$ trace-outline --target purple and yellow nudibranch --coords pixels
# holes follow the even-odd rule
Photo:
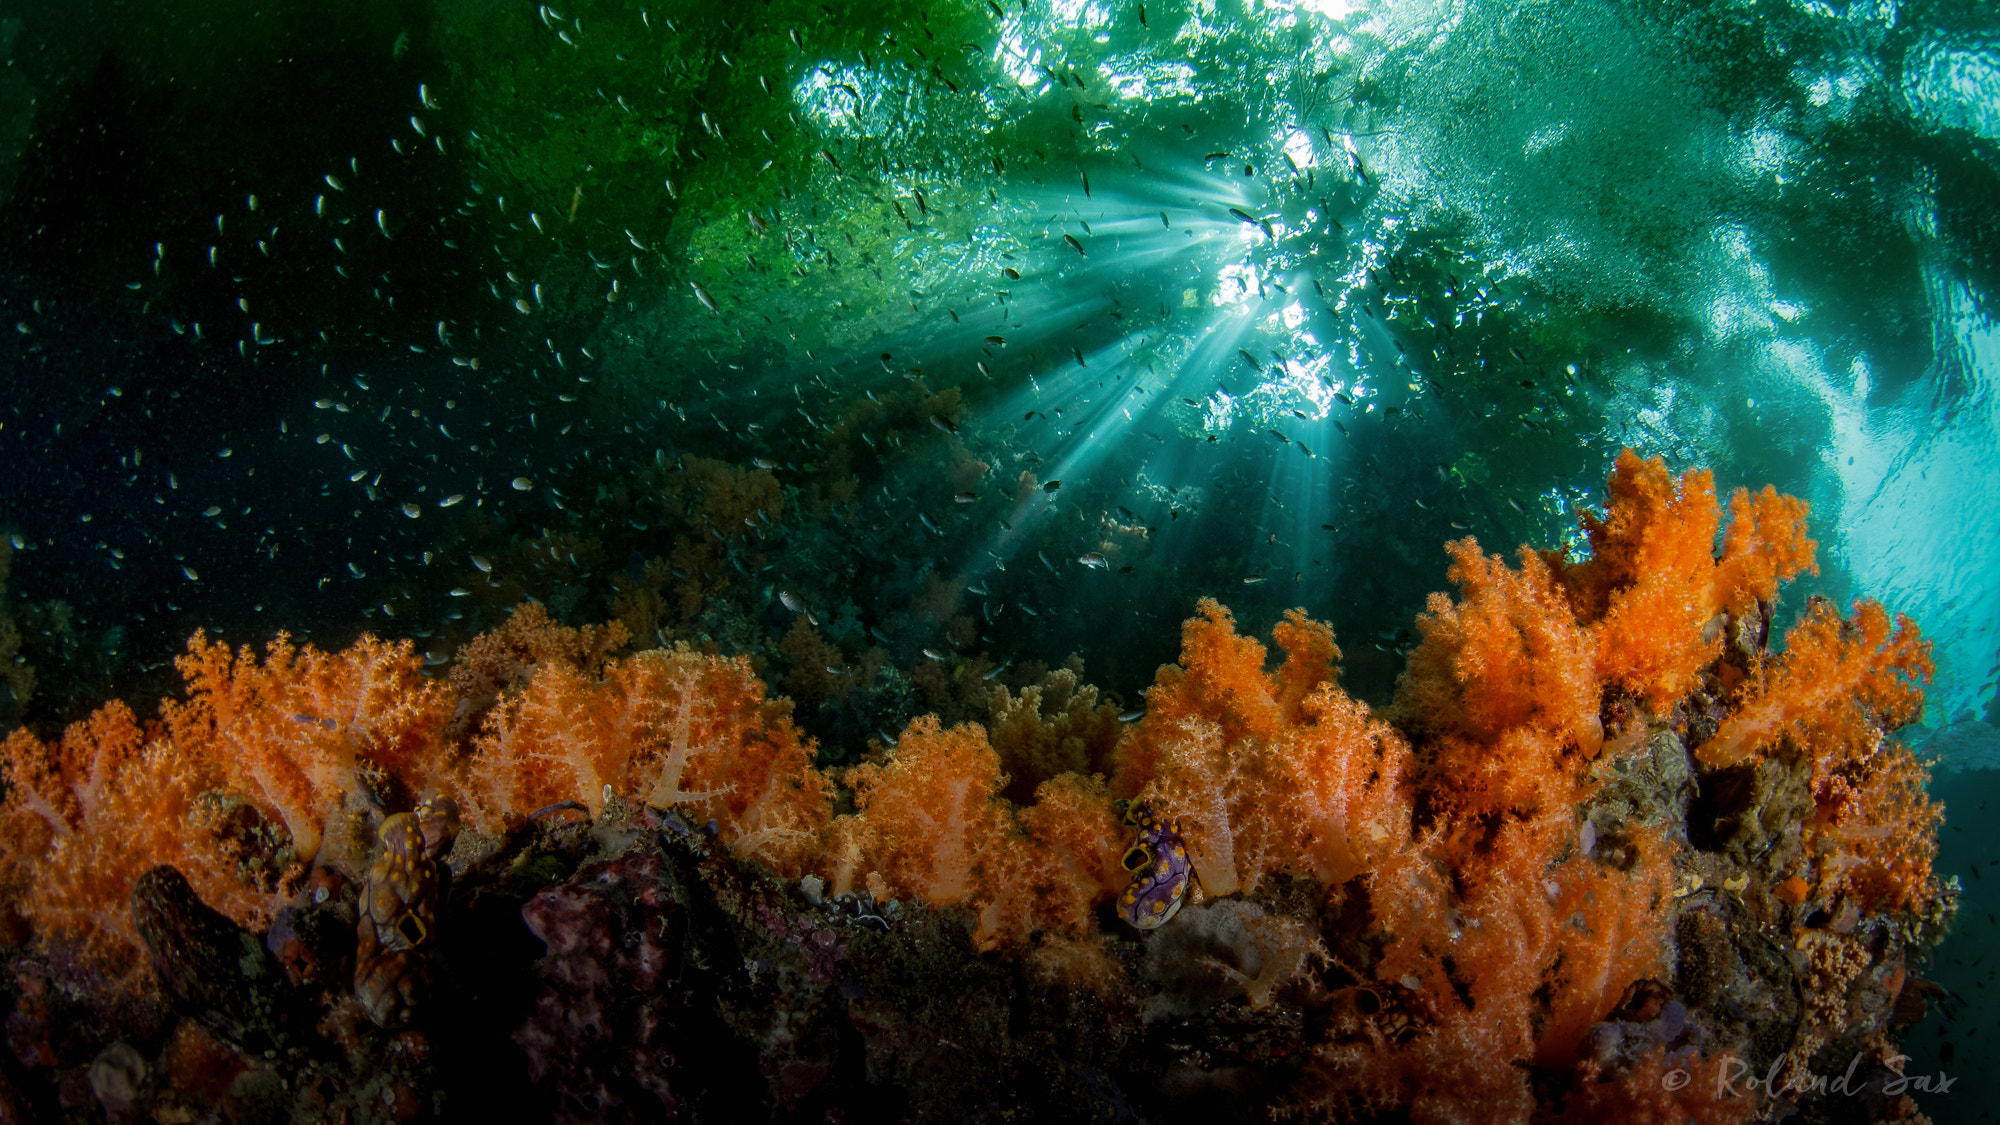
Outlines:
[[[1179,911],[1191,892],[1200,900],[1199,882],[1193,871],[1177,822],[1169,822],[1157,816],[1146,805],[1134,804],[1127,808],[1125,821],[1138,829],[1136,841],[1124,856],[1123,867],[1133,875],[1119,899],[1119,913],[1126,922],[1139,930],[1151,930],[1165,924]]]

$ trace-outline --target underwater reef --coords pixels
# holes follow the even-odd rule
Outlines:
[[[1931,872],[1944,809],[1926,795],[1928,767],[1892,734],[1921,715],[1931,651],[1912,623],[1865,599],[1845,611],[1813,598],[1773,637],[1781,586],[1815,564],[1804,503],[1770,489],[1718,499],[1711,476],[1624,452],[1578,551],[1522,549],[1513,563],[1468,538],[1448,545],[1455,592],[1432,594],[1392,702],[1376,709],[1343,691],[1333,630],[1294,609],[1271,630],[1277,655],[1204,597],[1140,707],[1120,714],[1066,665],[1019,689],[931,658],[939,692],[986,692],[981,721],[927,713],[862,753],[817,745],[749,659],[680,644],[650,649],[627,624],[564,625],[533,600],[434,670],[411,645],[366,638],[332,654],[279,637],[259,651],[194,636],[178,663],[186,688],[147,717],[112,701],[50,742],[18,729],[6,741],[0,880],[7,1050],[0,1053],[0,1121],[1250,1121],[1920,1121],[1924,1090],[1895,1048],[1937,990],[1920,975],[1952,923],[1958,887]],[[786,641],[796,684],[841,674],[803,607]],[[626,617],[656,618],[661,574],[639,572]]]

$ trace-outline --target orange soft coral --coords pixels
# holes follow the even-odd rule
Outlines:
[[[1605,1076],[1595,1063],[1578,1064],[1574,1086],[1556,1120],[1569,1125],[1596,1125],[1606,1121],[1629,1125],[1734,1125],[1754,1119],[1759,1109],[1757,1097],[1746,1089],[1731,1090],[1728,1083],[1717,1077],[1728,1073],[1727,1067],[1744,1065],[1732,1056],[1670,1059],[1664,1049],[1654,1049],[1616,1076]]]
[[[1819,599],[1786,635],[1782,657],[1696,754],[1701,763],[1711,769],[1740,763],[1787,732],[1815,755],[1815,778],[1869,748],[1880,731],[1913,722],[1922,712],[1923,686],[1932,676],[1931,648],[1908,618],[1898,614],[1892,633],[1889,615],[1877,602],[1857,600],[1852,618],[1843,622],[1828,602]]]
[[[1842,888],[1851,886],[1871,909],[1903,907],[1914,901],[1928,883],[1942,809],[1924,793],[1929,772],[1906,748],[1886,738],[1886,733],[1919,718],[1923,705],[1923,685],[1932,675],[1931,645],[1899,614],[1892,629],[1888,613],[1874,601],[1857,601],[1852,616],[1843,621],[1825,599],[1815,599],[1802,619],[1787,633],[1781,656],[1764,667],[1735,710],[1695,755],[1710,769],[1738,765],[1785,742],[1808,758],[1815,813],[1804,827],[1820,867],[1818,895],[1830,902]]]
[[[1149,714],[1119,746],[1113,791],[1141,800],[1183,825],[1195,870],[1211,895],[1253,888],[1265,877],[1283,869],[1303,871],[1329,882],[1345,881],[1407,835],[1408,807],[1400,788],[1409,750],[1400,736],[1333,685],[1335,649],[1330,630],[1293,609],[1275,632],[1288,657],[1276,673],[1264,672],[1266,650],[1256,640],[1236,635],[1229,610],[1205,598],[1184,628],[1181,664],[1162,667],[1148,693]]]
[[[1447,549],[1453,561],[1446,576],[1462,589],[1458,603],[1434,593],[1418,624],[1426,639],[1412,655],[1409,687],[1417,692],[1410,718],[1414,726],[1448,725],[1475,739],[1490,740],[1511,729],[1529,724],[1559,735],[1570,735],[1589,750],[1598,708],[1596,671],[1589,645],[1539,557],[1524,549],[1521,570],[1510,570],[1498,556],[1484,556],[1472,538],[1452,542]],[[1449,663],[1449,674],[1437,675],[1431,665]]]
[[[391,644],[366,635],[338,655],[294,646],[282,632],[259,662],[249,648],[206,643],[199,633],[189,640],[189,653],[177,661],[189,687],[189,700],[166,708],[167,726],[180,753],[201,755],[219,765],[226,787],[247,797],[267,818],[285,823],[300,863],[312,863],[330,838],[334,860],[357,870],[366,853],[367,831],[357,833],[353,818],[377,815],[380,796],[422,795],[443,778],[447,736],[456,702],[450,693],[427,678],[409,640]]]
[[[1885,737],[1874,752],[1846,766],[1816,789],[1817,810],[1806,830],[1821,867],[1820,897],[1830,902],[1842,889],[1851,890],[1865,909],[1871,912],[1907,909],[1919,901],[1929,886],[1938,844],[1937,833],[1944,816],[1943,806],[1928,796],[1929,770],[1905,745]]]
[[[859,880],[878,896],[916,896],[936,905],[954,905],[976,898],[989,904],[1027,867],[1026,842],[1016,826],[1010,807],[998,797],[1005,776],[981,726],[963,723],[946,731],[932,714],[912,721],[886,764],[865,763],[851,770],[847,779],[855,792],[856,814],[840,817],[833,828],[837,845],[832,883],[835,893],[847,893]]]
[[[790,721],[788,704],[770,703],[746,660],[703,656],[680,644],[673,650],[648,650],[606,665],[601,679],[559,660],[539,664],[528,682],[504,696],[478,735],[464,775],[465,803],[473,826],[492,833],[520,823],[533,809],[575,799],[598,816],[611,794],[661,807],[684,806],[699,819],[717,818],[726,844],[782,867],[789,867],[827,818],[827,782],[811,768],[811,752]]]
[[[1385,858],[1370,885],[1370,900],[1387,943],[1374,970],[1377,981],[1397,982],[1422,994],[1437,1026],[1403,1051],[1377,1051],[1341,1057],[1350,1070],[1322,1075],[1331,1087],[1352,1097],[1404,1103],[1418,1120],[1522,1120],[1531,1101],[1522,1065],[1569,1066],[1589,1025],[1605,1017],[1633,981],[1660,971],[1664,960],[1665,914],[1672,853],[1663,840],[1647,839],[1630,872],[1601,864],[1570,849],[1571,819],[1566,809],[1506,822],[1479,857],[1453,865],[1440,858],[1437,837]],[[1473,1106],[1483,1107],[1486,1116],[1469,1116]]]
[[[785,506],[785,494],[776,477],[767,469],[736,467],[722,461],[689,455],[682,457],[674,468],[649,469],[640,475],[645,486],[657,494],[648,501],[658,507],[663,526],[678,528],[669,562],[678,582],[672,601],[682,619],[699,615],[707,598],[726,594],[730,587],[729,544],[747,538],[753,548],[744,560],[753,573],[766,562],[754,545],[777,528]]]
[[[864,885],[876,898],[914,896],[936,905],[963,905],[975,913],[975,941],[984,950],[1017,943],[1042,930],[1082,937],[1092,930],[1095,908],[1116,893],[1126,876],[1118,860],[1128,842],[1102,780],[1065,773],[1040,785],[1035,805],[1017,812],[999,793],[1007,780],[981,726],[966,723],[945,730],[934,715],[925,715],[909,725],[886,764],[866,763],[848,772],[858,812],[837,818],[827,835],[830,843],[823,861],[836,894]]]
[[[1437,787],[1446,805],[1466,814],[1533,806],[1551,798],[1567,803],[1572,795],[1563,750],[1569,746],[1594,755],[1603,740],[1598,715],[1599,685],[1593,647],[1558,590],[1545,559],[1524,547],[1519,571],[1508,568],[1498,556],[1484,556],[1469,537],[1448,545],[1453,564],[1446,573],[1462,589],[1458,601],[1434,592],[1417,625],[1425,637],[1413,653],[1397,690],[1396,709],[1405,727],[1433,737],[1425,783]]]
[[[1386,854],[1407,845],[1411,809],[1405,790],[1411,763],[1410,749],[1398,731],[1370,715],[1368,707],[1326,682],[1299,701],[1300,720],[1279,747],[1278,779],[1265,815],[1274,828],[1271,853],[1291,869],[1302,870],[1327,886],[1338,885],[1368,870]]]
[[[813,766],[815,747],[793,724],[789,699],[767,700],[764,687],[745,658],[702,657],[703,665],[692,687],[700,693],[706,712],[681,707],[670,730],[667,752],[649,801],[657,807],[671,800],[692,801],[675,795],[681,784],[714,794],[694,804],[698,811],[719,820],[722,840],[739,856],[763,861],[785,876],[801,874],[831,816],[831,782]],[[720,753],[680,757],[680,746],[716,746]],[[675,761],[688,762],[686,778],[671,780]]]
[[[1101,777],[1068,772],[1040,784],[1034,804],[1020,810],[1017,817],[1029,840],[1030,869],[1023,873],[1034,897],[1033,927],[1081,937],[1094,930],[1096,906],[1116,895],[1129,878],[1120,861],[1132,838],[1115,811],[1109,790]]]
[[[1579,618],[1593,627],[1600,673],[1645,697],[1656,712],[1662,712],[1693,686],[1695,675],[1720,651],[1720,631],[1709,626],[1719,612],[1744,615],[1759,603],[1775,601],[1779,584],[1806,570],[1816,573],[1815,542],[1805,536],[1806,503],[1767,488],[1754,496],[1739,488],[1731,497],[1731,523],[1718,558],[1714,546],[1720,519],[1711,473],[1692,470],[1675,480],[1660,457],[1643,461],[1630,449],[1622,451],[1607,484],[1609,497],[1604,517],[1586,513],[1582,521],[1591,543],[1591,558],[1565,570],[1564,579]]]
[[[1102,769],[1122,733],[1116,706],[1100,701],[1097,688],[1080,682],[1079,668],[1063,667],[1050,672],[1040,683],[1028,684],[1017,695],[998,683],[989,688],[987,726],[990,740],[1011,778],[1007,795],[1025,803],[1043,782],[1065,773],[1088,774]]]
[[[171,863],[183,871],[205,900],[245,925],[267,919],[276,898],[239,878],[230,856],[209,828],[201,794],[221,780],[213,760],[185,754],[161,738],[148,738],[125,704],[114,702],[68,728],[57,745],[45,745],[24,730],[14,731],[4,745],[8,786],[0,848],[0,887],[44,942],[74,949],[84,966],[111,983],[111,992],[127,996],[144,987],[145,959],[128,904],[138,877],[157,863]]]
[[[556,664],[593,674],[632,636],[621,622],[581,627],[564,626],[552,620],[541,603],[526,600],[518,605],[500,628],[476,636],[461,649],[449,673],[452,684],[469,699],[487,701],[502,689],[527,679],[540,666]]]

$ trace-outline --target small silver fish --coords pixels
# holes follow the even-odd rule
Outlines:
[[[1091,552],[1079,556],[1077,561],[1086,567],[1096,569],[1109,570],[1108,560],[1099,553]]]
[[[511,481],[511,486],[518,491],[529,491],[533,489],[534,485],[530,478],[523,476],[518,476]]]
[[[1118,721],[1122,723],[1132,723],[1142,720],[1148,712],[1144,706],[1123,712],[1118,717]]]
[[[1065,233],[1063,237],[1065,242],[1081,256],[1086,256],[1084,249],[1078,240],[1072,235]]]
[[[796,613],[803,610],[804,604],[797,596],[788,590],[780,589],[779,596],[781,603],[789,610]]]
[[[698,300],[711,312],[719,312],[719,305],[710,293],[699,284],[691,282],[691,287]]]

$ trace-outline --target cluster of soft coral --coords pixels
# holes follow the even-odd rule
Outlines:
[[[84,971],[125,996],[149,990],[128,903],[140,875],[157,864],[174,864],[206,901],[240,924],[262,930],[316,867],[332,867],[352,879],[365,871],[381,821],[431,795],[448,795],[465,809],[474,849],[522,826],[538,810],[569,805],[598,816],[610,801],[681,806],[742,853],[794,871],[829,816],[828,787],[782,700],[770,700],[747,662],[659,648],[613,659],[622,628],[564,628],[530,602],[503,628],[469,645],[449,681],[428,678],[411,646],[364,637],[339,654],[277,638],[263,655],[194,637],[180,662],[187,696],[164,704],[161,719],[140,725],[124,703],[111,703],[49,745],[19,729],[5,741],[7,788],[0,845],[0,897],[45,945],[78,955]]]
[[[1433,596],[1393,708],[1379,715],[1338,687],[1332,630],[1294,610],[1274,629],[1280,665],[1208,598],[1184,627],[1181,662],[1161,668],[1143,716],[1117,736],[1113,710],[1069,681],[1049,700],[997,691],[994,729],[918,718],[894,745],[836,778],[813,767],[813,749],[745,661],[661,648],[620,656],[625,629],[560,627],[532,603],[465,651],[447,682],[427,678],[411,648],[366,638],[336,655],[277,640],[262,657],[195,638],[181,664],[189,694],[145,728],[116,703],[49,746],[20,731],[7,741],[9,788],[0,887],[45,942],[77,946],[108,966],[135,944],[126,901],[139,874],[158,862],[180,866],[204,898],[243,924],[260,925],[312,864],[363,869],[374,824],[434,792],[456,797],[476,839],[495,839],[552,808],[675,807],[781,875],[824,874],[834,889],[964,909],[981,948],[1040,946],[1082,975],[1118,973],[1097,935],[1130,838],[1112,798],[1145,804],[1178,824],[1208,896],[1316,885],[1325,941],[1310,946],[1337,987],[1401,999],[1403,1023],[1372,1016],[1324,1043],[1312,1070],[1329,1105],[1403,1106],[1417,1117],[1524,1116],[1535,1098],[1525,1066],[1589,1075],[1592,1105],[1617,1101],[1582,1053],[1588,1032],[1640,984],[1665,972],[1686,839],[1655,821],[1631,824],[1601,848],[1590,810],[1619,764],[1670,731],[1710,771],[1785,761],[1811,781],[1803,847],[1766,862],[1753,895],[1878,911],[1906,908],[1928,897],[1938,810],[1923,793],[1924,768],[1883,732],[1917,715],[1929,654],[1910,626],[1863,602],[1846,622],[1816,603],[1774,656],[1763,643],[1779,584],[1813,564],[1799,501],[1738,492],[1718,553],[1721,511],[1706,473],[1672,474],[1627,452],[1617,461],[1606,514],[1586,517],[1588,559],[1523,549],[1517,569],[1467,539],[1449,546],[1459,597]],[[1626,1072],[1633,1099],[1658,1065],[1653,1059]],[[1686,1101],[1679,1111],[1709,1118],[1724,1111]]]

